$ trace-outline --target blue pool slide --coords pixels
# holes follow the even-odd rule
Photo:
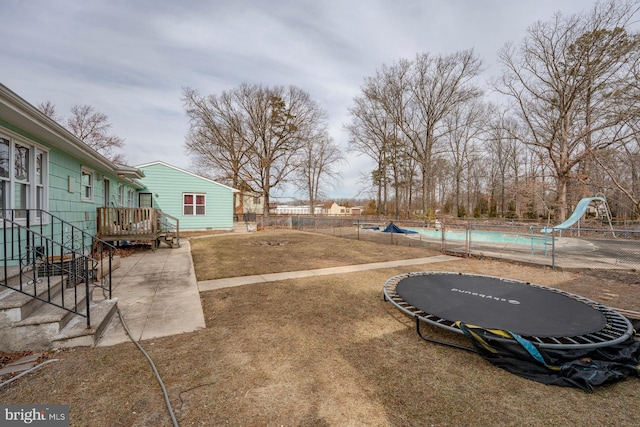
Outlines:
[[[572,214],[567,220],[560,224],[550,228],[543,228],[540,232],[546,233],[550,233],[554,230],[562,229],[566,229],[570,227],[581,219],[583,215],[587,212],[588,207],[592,201],[601,201],[606,203],[606,199],[603,197],[592,197],[590,198],[584,198],[579,201],[576,208]]]

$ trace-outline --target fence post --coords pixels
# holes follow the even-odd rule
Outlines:
[[[531,245],[530,243],[531,249],[531,255],[534,255],[534,231],[533,226],[529,226],[530,234],[530,239]]]
[[[552,269],[555,269],[555,229],[556,228],[552,229]]]
[[[471,230],[471,226],[470,222],[467,222],[466,231],[466,237],[465,235],[466,243],[466,255],[469,259],[471,251],[470,243],[471,245],[470,236]]]

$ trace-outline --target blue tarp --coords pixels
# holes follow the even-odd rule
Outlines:
[[[409,230],[400,228],[397,226],[392,222],[391,221],[388,225],[382,232],[386,232],[404,234],[416,234],[417,232],[418,231]]]

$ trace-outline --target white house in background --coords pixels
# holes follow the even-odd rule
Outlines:
[[[289,205],[277,205],[274,210],[272,208],[271,213],[278,215],[311,215],[311,210],[309,205],[301,205],[297,206]],[[314,215],[322,215],[322,205],[317,205],[314,209]]]
[[[252,214],[262,214],[264,207],[264,196],[256,192],[248,191],[241,191],[235,195],[235,204],[234,211],[235,215]]]
[[[339,205],[334,202],[329,202],[322,205],[316,205],[314,209],[313,215],[336,216],[344,216],[361,215],[361,207],[352,208]],[[278,215],[311,215],[311,210],[309,205],[277,205],[270,208],[270,213]]]
[[[322,209],[322,214],[330,216],[339,216],[352,215],[350,207],[341,206],[334,202],[326,202]]]

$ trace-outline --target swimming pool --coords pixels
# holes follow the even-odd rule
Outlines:
[[[544,246],[548,240],[548,236],[543,235],[539,236],[532,233],[522,234],[524,233],[508,233],[488,231],[478,230],[469,230],[469,239],[473,242],[506,243],[535,246]],[[467,238],[467,230],[445,230],[444,235],[444,240],[460,240],[465,241]],[[406,228],[415,231],[426,237],[438,239],[442,239],[442,231],[438,230],[417,228]]]

